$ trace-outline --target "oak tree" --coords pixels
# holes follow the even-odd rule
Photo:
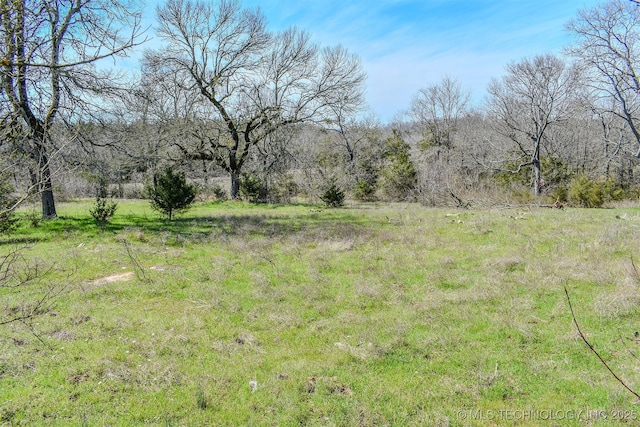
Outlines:
[[[177,144],[187,158],[213,160],[229,174],[231,183],[230,193],[232,198],[238,197],[242,169],[255,146],[282,127],[311,121],[320,122],[329,118],[333,112],[332,107],[339,104],[360,105],[365,76],[359,59],[342,47],[322,48],[311,41],[309,34],[294,27],[277,33],[268,31],[265,16],[257,9],[244,9],[237,0],[221,0],[215,3],[187,0],[169,0],[157,8],[158,34],[164,43],[161,48],[146,53],[144,63],[161,74],[176,76],[191,97],[205,100],[209,107],[193,112],[204,123],[191,133],[199,141],[196,148]]]
[[[123,55],[141,40],[140,11],[136,9],[136,1],[98,0],[0,0],[0,109],[3,138],[0,144],[13,144],[14,152],[18,152],[28,161],[32,187],[41,195],[43,218],[56,217],[53,189],[52,161],[61,141],[55,141],[54,130],[59,123],[69,123],[78,118],[86,119],[104,104],[99,100],[114,88],[115,74],[109,69],[99,66],[98,61]]]

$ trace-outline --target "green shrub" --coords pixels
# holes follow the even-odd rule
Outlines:
[[[98,224],[102,226],[109,222],[114,215],[117,209],[117,203],[104,197],[98,196],[95,203],[93,208],[90,211],[91,216],[95,219]]]
[[[386,148],[379,142],[379,146],[365,147],[361,150],[357,158],[356,173],[355,172],[356,181],[356,185],[354,189],[354,199],[365,201],[372,201],[376,199],[376,193],[379,187],[380,174],[385,162],[384,153]]]
[[[96,194],[96,201],[93,207],[89,211],[92,216],[101,227],[111,220],[115,213],[117,208],[117,203],[107,199],[108,187],[108,182],[105,178],[99,177],[97,179]]]
[[[626,198],[632,197],[632,191],[625,189],[617,180],[610,178],[602,181],[603,189],[603,193],[605,198],[605,202],[610,201],[618,201],[623,200]]]
[[[211,190],[213,195],[216,200],[220,201],[224,201],[228,199],[228,197],[227,193],[223,188],[218,185],[215,185]]]
[[[267,190],[265,182],[259,177],[253,174],[247,173],[243,173],[240,183],[240,193],[242,198],[252,203],[266,202]]]
[[[551,156],[545,156],[541,158],[541,171],[543,175],[544,183],[544,188],[553,193],[559,188],[566,187],[572,179],[572,174],[569,170],[566,161],[560,158]],[[495,182],[505,188],[512,188],[514,185],[526,187],[531,189],[533,185],[532,169],[531,165],[520,167],[516,161],[509,161],[504,163],[505,171],[498,172],[494,176]]]
[[[163,171],[154,175],[153,185],[147,187],[147,191],[152,209],[159,211],[170,220],[176,212],[182,212],[188,210],[195,199],[196,193],[195,186],[188,184],[183,173],[174,172],[173,168],[169,167]]]
[[[591,179],[585,175],[579,175],[572,180],[568,191],[569,201],[575,205],[590,208],[595,208],[602,207],[607,201],[623,200],[626,196],[626,192],[615,180],[602,178],[595,180]]]
[[[25,213],[25,218],[31,228],[38,228],[42,221],[42,214],[34,210],[29,211],[26,215]]]
[[[12,210],[9,210],[0,212],[0,233],[7,233],[15,229],[19,221],[19,219]]]
[[[340,189],[335,180],[336,179],[331,179],[326,188],[320,198],[327,206],[332,207],[340,207],[344,205],[345,196],[344,191]]]
[[[512,203],[524,205],[534,203],[536,202],[536,198],[530,188],[527,188],[515,186],[508,192],[509,199]]]
[[[376,191],[376,186],[364,180],[360,179],[357,182],[355,187],[353,191],[353,196],[356,200],[363,201],[373,201],[376,199],[375,195]]]
[[[385,141],[385,157],[388,163],[382,168],[380,187],[384,195],[391,200],[405,200],[410,197],[416,186],[417,182],[417,172],[409,152],[409,145],[404,141],[399,132],[394,130],[393,135]]]
[[[385,196],[391,200],[405,200],[410,197],[416,185],[417,177],[417,173],[412,161],[408,157],[399,156],[388,165],[384,167],[382,171],[381,188]]]
[[[549,203],[553,203],[557,201],[563,203],[569,202],[568,184],[564,185],[559,185],[554,188],[549,194],[548,199]]]
[[[269,200],[275,203],[289,203],[292,197],[294,197],[299,194],[300,190],[298,185],[290,174],[282,174],[269,189]]]

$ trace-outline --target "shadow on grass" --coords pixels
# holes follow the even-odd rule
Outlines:
[[[36,243],[46,241],[53,241],[79,235],[87,237],[95,237],[106,234],[116,234],[126,231],[140,230],[152,234],[171,234],[185,238],[207,236],[269,237],[288,237],[300,234],[321,235],[328,237],[345,237],[371,225],[371,219],[345,209],[288,213],[276,213],[254,212],[248,209],[246,213],[231,213],[222,211],[217,215],[178,217],[171,221],[153,216],[130,214],[121,215],[103,226],[98,225],[93,218],[65,216],[41,223],[37,228],[22,227],[9,235],[0,237],[0,246],[19,243]]]

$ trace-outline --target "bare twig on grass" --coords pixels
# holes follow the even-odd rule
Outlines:
[[[61,294],[67,287],[63,285],[58,286],[49,286],[46,292],[36,301],[32,304],[27,304],[22,307],[22,312],[6,319],[0,319],[0,326],[16,322],[20,322],[26,325],[28,321],[39,315],[40,315],[49,311],[51,304],[57,296]]]
[[[0,315],[0,326],[17,323],[26,327],[32,335],[45,346],[50,347],[35,329],[33,322],[35,318],[49,312],[60,294],[67,288],[67,284],[46,284],[44,280],[54,269],[52,265],[43,267],[39,262],[27,259],[24,254],[26,246],[12,248],[6,255],[0,257],[0,288],[8,289],[11,297],[16,296],[19,301],[15,306],[7,307]],[[40,287],[44,288],[41,295],[37,296],[40,292]],[[72,271],[69,276],[73,275]]]
[[[640,282],[640,274],[635,264],[634,259],[632,254],[630,257],[633,270],[635,274],[636,281]]]
[[[620,335],[620,341],[623,345],[629,354],[635,359],[640,362],[640,359],[636,353],[628,347],[625,341],[627,340],[635,342],[640,342],[640,339],[636,338],[626,338],[626,339]]]
[[[28,245],[12,247],[7,254],[0,257],[0,286],[6,288],[12,288],[26,286],[37,279],[46,275],[54,268],[52,267],[44,267],[37,262],[31,262],[25,258],[23,252],[28,249]]]
[[[25,320],[21,320],[21,322],[40,343],[46,347],[47,347],[51,349],[52,347],[51,345],[44,341],[42,337],[37,333],[32,323]]]
[[[631,393],[639,399],[640,399],[640,395],[626,384],[612,369],[599,353],[595,349],[591,343],[587,340],[580,327],[575,316],[570,297],[567,289],[565,285],[564,289],[573,321],[575,325],[580,337],[592,352],[597,356],[600,361],[617,381],[625,388]]]
[[[125,247],[128,256],[136,268],[136,271],[139,271],[140,275],[137,274],[139,279],[146,280],[146,275],[144,269],[138,262],[131,252],[129,245],[126,239],[121,240]]]

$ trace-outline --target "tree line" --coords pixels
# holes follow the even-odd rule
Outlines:
[[[629,0],[610,0],[579,10],[566,27],[574,41],[561,55],[543,52],[505,65],[504,74],[491,80],[483,106],[470,106],[470,94],[457,79],[447,76],[420,89],[396,121],[382,126],[364,103],[365,71],[358,57],[341,46],[324,47],[312,42],[309,33],[294,27],[276,32],[267,30],[267,20],[259,9],[244,8],[239,0],[220,0],[214,3],[191,0],[167,0],[156,9],[158,48],[145,50],[136,76],[116,73],[113,58],[124,57],[145,44],[150,32],[141,26],[141,3],[135,0],[0,0],[0,215],[10,214],[24,201],[38,195],[44,219],[56,217],[55,197],[111,194],[117,197],[144,197],[166,170],[179,170],[204,196],[283,203],[301,195],[334,204],[346,194],[358,200],[410,200],[432,205],[466,205],[485,202],[512,203],[568,202],[585,206],[600,206],[608,200],[639,197],[640,117],[640,80],[635,70],[640,52],[640,6]]]

